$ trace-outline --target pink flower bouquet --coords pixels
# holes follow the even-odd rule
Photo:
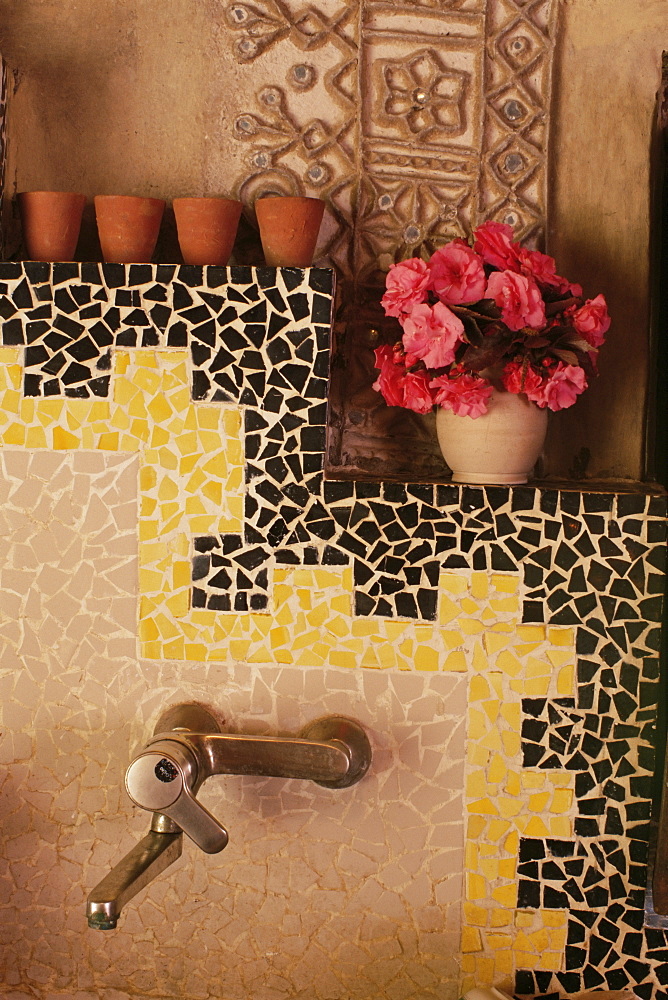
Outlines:
[[[514,241],[511,227],[489,220],[474,231],[473,247],[459,237],[437,250],[427,262],[416,257],[391,266],[382,302],[386,315],[398,319],[404,334],[394,346],[384,345],[375,349],[376,367],[380,373],[374,385],[388,404],[426,413],[436,405],[473,418],[485,413],[494,387],[527,397],[539,407],[555,411],[571,406],[597,373],[596,358],[610,324],[604,295],[584,300],[581,287],[557,275],[554,259],[538,251],[526,249]]]

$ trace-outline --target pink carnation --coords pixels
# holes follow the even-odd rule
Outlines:
[[[556,264],[553,258],[537,250],[530,250],[520,247],[518,251],[519,264],[521,273],[534,279],[539,286],[553,288],[561,294],[569,293],[576,296],[581,294],[581,286],[571,283],[566,279],[556,274]]]
[[[385,345],[375,349],[376,367],[381,372],[373,385],[374,389],[382,394],[385,401],[388,405],[408,408],[419,413],[428,413],[433,408],[433,398],[429,386],[429,377],[426,371],[410,372],[406,370],[406,359],[401,350]]]
[[[527,394],[529,399],[533,400],[541,408],[547,407],[553,411],[557,411],[571,406],[576,402],[577,396],[588,387],[584,370],[580,367],[564,364],[559,362],[542,389],[535,393]]]
[[[386,277],[386,292],[380,301],[387,316],[399,317],[408,312],[416,305],[425,301],[430,278],[430,273],[427,263],[419,258],[412,258],[405,261],[392,265]]]
[[[474,250],[481,255],[485,263],[489,264],[502,270],[510,269],[519,270],[519,260],[518,255],[519,245],[513,242],[513,231],[510,226],[493,221],[488,221],[474,230],[475,243]]]
[[[486,280],[482,259],[463,240],[454,240],[436,251],[431,258],[429,263],[430,277],[430,286],[442,302],[449,304],[463,304],[475,302],[482,298],[485,290]]]
[[[382,345],[374,350],[376,362],[375,367],[381,372],[373,385],[373,389],[381,393],[387,404],[393,406],[403,406],[403,379],[406,371],[404,363],[397,363],[396,357],[397,353],[390,345]]]
[[[450,409],[455,415],[468,416],[474,419],[487,412],[487,402],[493,391],[493,387],[483,378],[466,374],[462,374],[451,379],[446,375],[437,377],[431,380],[430,386],[438,389],[433,400],[439,405],[446,409]]]
[[[490,273],[485,295],[493,300],[502,313],[502,319],[511,331],[518,331],[526,327],[537,329],[542,328],[546,322],[544,302],[537,285],[533,279],[509,270]]]
[[[604,344],[605,334],[609,329],[611,321],[607,311],[607,306],[604,295],[600,294],[595,298],[587,301],[578,309],[574,313],[572,319],[575,328],[592,347],[597,348]]]
[[[463,323],[444,303],[438,302],[433,306],[425,304],[416,305],[409,314],[405,315],[401,320],[404,331],[402,340],[405,350],[423,361],[428,368],[440,368],[449,364],[454,360],[456,348],[461,341],[464,330]]]
[[[434,406],[434,401],[430,386],[428,373],[422,369],[416,372],[407,372],[404,382],[404,399],[403,406],[421,414],[429,413]]]
[[[503,369],[502,378],[503,385],[508,392],[515,394],[525,393],[530,399],[535,393],[540,391],[543,385],[543,378],[529,365],[525,365],[520,362],[514,361],[507,364]]]

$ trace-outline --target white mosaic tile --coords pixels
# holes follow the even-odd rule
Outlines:
[[[186,1000],[298,997],[455,998],[461,898],[465,679],[460,673],[409,674],[297,667],[136,659],[136,519],[128,515],[136,501],[136,456],[13,452],[0,452],[1,535],[0,582],[11,598],[0,607],[0,687],[3,730],[0,787],[2,893],[0,946],[3,999],[128,1000],[140,996]],[[220,856],[205,856],[188,842],[182,858],[125,909],[116,932],[98,932],[85,927],[85,899],[88,891],[148,829],[148,815],[133,808],[120,788],[130,754],[147,738],[165,705],[196,699],[212,704],[224,714],[228,729],[263,733],[292,732],[319,715],[342,712],[363,722],[375,747],[372,771],[357,787],[332,792],[306,782],[233,776],[210,779],[200,797],[228,826],[231,844]]]

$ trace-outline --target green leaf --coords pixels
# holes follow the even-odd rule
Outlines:
[[[567,365],[578,366],[578,358],[575,352],[563,349],[559,349],[553,346],[552,353]]]
[[[502,360],[512,342],[512,335],[504,334],[497,334],[489,336],[485,336],[480,346],[470,346],[463,355],[461,360],[465,367],[477,372],[496,365]]]
[[[564,343],[567,343],[577,350],[587,353],[597,350],[583,338],[576,334],[564,338]]]
[[[466,336],[468,343],[477,346],[483,343],[484,336],[473,316],[467,315],[462,318]]]

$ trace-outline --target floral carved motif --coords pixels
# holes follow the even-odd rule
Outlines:
[[[383,108],[390,124],[396,123],[409,131],[420,142],[431,143],[463,133],[465,126],[465,104],[466,88],[470,81],[466,73],[446,67],[434,49],[425,49],[416,53],[407,65],[397,61],[388,62],[382,69],[387,92]]]

